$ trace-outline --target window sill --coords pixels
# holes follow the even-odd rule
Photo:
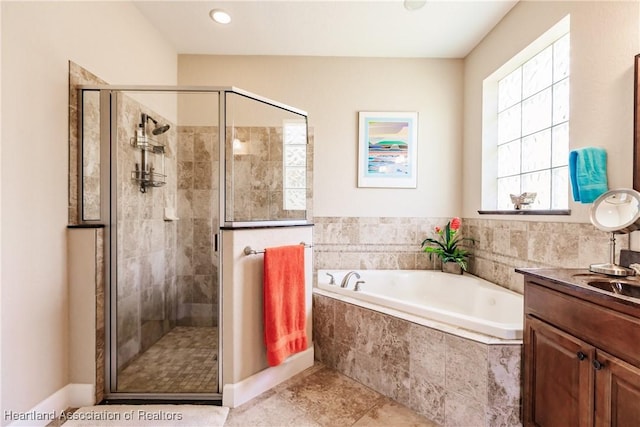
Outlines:
[[[539,210],[523,209],[521,210],[478,210],[478,213],[482,215],[571,215],[571,210]]]

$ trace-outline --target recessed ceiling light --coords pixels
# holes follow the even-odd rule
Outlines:
[[[404,0],[404,6],[406,10],[412,11],[417,10],[421,8],[426,4],[426,0]]]
[[[220,9],[212,9],[209,14],[211,18],[212,19],[216,22],[222,24],[227,24],[231,22],[231,16],[226,12]]]

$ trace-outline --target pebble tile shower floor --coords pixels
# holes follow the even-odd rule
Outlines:
[[[121,372],[118,377],[118,392],[184,393],[217,393],[218,373],[218,327],[175,327],[125,368]]]

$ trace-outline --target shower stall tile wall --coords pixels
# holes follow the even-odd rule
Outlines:
[[[176,222],[164,222],[164,206],[173,206],[176,196],[176,172],[177,133],[173,124],[168,132],[153,137],[158,144],[165,146],[165,160],[166,184],[162,187],[148,189],[144,194],[131,178],[131,173],[140,162],[140,150],[133,146],[131,142],[142,114],[149,114],[164,123],[168,121],[125,93],[117,93],[118,188],[117,193],[119,203],[117,207],[118,241],[117,261],[120,268],[117,280],[118,327],[118,368],[122,369],[134,358],[150,347],[176,325],[176,310],[177,286],[175,260],[177,251]]]
[[[235,221],[249,221],[259,219],[276,218],[280,220],[300,219],[301,211],[293,209],[288,210],[284,209],[284,197],[283,182],[285,178],[285,172],[283,148],[283,128],[274,126],[238,126],[227,129],[227,151],[233,152],[232,161],[228,161],[227,166],[232,175],[232,179],[227,181],[226,191],[232,195],[227,205],[227,210]],[[306,214],[308,219],[312,219],[313,132],[310,127],[306,136],[306,159],[303,159],[306,171],[303,183],[306,187]]]
[[[218,223],[218,158],[218,127],[210,126],[178,126],[177,172],[177,187],[178,205],[177,238],[178,242],[176,259],[178,303],[177,324],[181,326],[218,326],[217,316],[212,317],[211,313],[218,313],[218,252],[214,252],[213,231]]]
[[[106,84],[103,80],[71,61],[69,61],[69,203],[68,212],[70,225],[80,224],[78,204],[78,176],[79,158],[82,154],[79,147],[78,89],[78,85],[97,84]],[[83,123],[83,130],[94,143],[86,144],[85,150],[92,150],[84,155],[82,164],[87,178],[84,184],[87,189],[84,194],[96,196],[83,202],[88,206],[88,211],[95,213],[99,211],[99,163],[98,159],[99,141],[99,108],[96,97],[88,100],[95,104],[86,110],[91,115],[91,119]]]

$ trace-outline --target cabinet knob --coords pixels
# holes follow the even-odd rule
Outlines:
[[[578,351],[577,354],[578,359],[581,361],[587,358],[587,355],[581,351]]]
[[[597,360],[593,360],[592,365],[593,363],[593,367],[597,370],[601,370],[604,366],[604,364]]]

